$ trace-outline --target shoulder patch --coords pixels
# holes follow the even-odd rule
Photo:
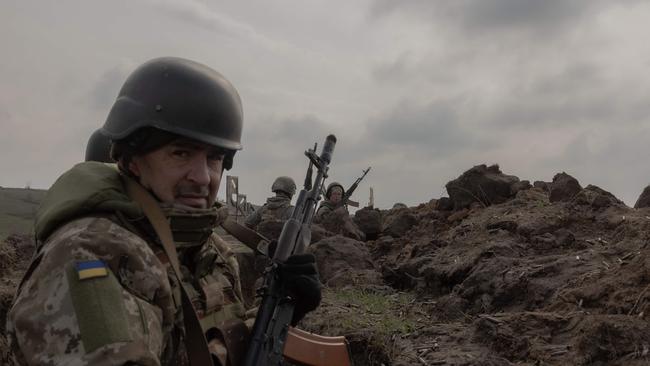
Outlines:
[[[106,264],[100,260],[93,260],[89,261],[84,261],[76,263],[75,267],[79,280],[85,280],[93,278],[102,277],[108,276],[108,272]]]
[[[87,354],[105,345],[120,342],[127,342],[131,340],[129,332],[129,324],[121,286],[113,274],[102,261],[89,261],[78,263],[68,268],[67,279],[70,290],[70,294],[77,319],[84,348]],[[93,267],[99,264],[88,264],[89,269],[79,269],[78,264],[90,262],[99,262],[105,266],[101,268]],[[88,270],[96,271],[94,277],[80,278],[81,272]],[[96,275],[103,269],[105,275]],[[87,278],[94,278],[92,281]]]

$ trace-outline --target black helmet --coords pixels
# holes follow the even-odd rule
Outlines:
[[[114,161],[110,158],[111,142],[109,138],[101,133],[102,132],[98,129],[91,135],[88,141],[86,148],[85,157],[85,161],[93,161],[109,163]]]
[[[235,150],[241,150],[241,137],[243,122],[243,115],[241,101],[238,93],[228,80],[214,70],[204,65],[181,58],[166,57],[151,60],[138,67],[125,81],[102,129],[102,133],[115,141],[126,139],[135,131],[144,127],[151,127],[196,140],[231,151],[224,165],[227,170],[232,164],[232,156]]]
[[[343,196],[345,193],[344,187],[339,183],[337,182],[333,182],[329,184],[326,191],[325,197],[329,199],[330,197],[331,192],[333,188],[338,187],[341,189]]]
[[[296,189],[296,185],[294,181],[291,177],[285,176],[277,177],[272,185],[272,192],[283,192],[287,194],[292,198],[295,193]]]

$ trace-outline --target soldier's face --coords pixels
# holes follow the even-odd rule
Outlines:
[[[330,201],[335,204],[339,203],[342,199],[342,193],[340,189],[335,188],[331,190],[330,197]]]
[[[214,204],[222,176],[224,155],[222,150],[190,139],[180,138],[168,144],[147,154],[134,157],[128,168],[140,179],[141,184],[152,191],[162,202],[180,204],[196,208],[208,208]]]

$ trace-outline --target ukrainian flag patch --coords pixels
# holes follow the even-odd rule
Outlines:
[[[79,280],[83,280],[100,277],[104,277],[108,276],[108,270],[106,265],[103,261],[99,260],[93,260],[89,261],[77,262],[75,267],[78,275]]]

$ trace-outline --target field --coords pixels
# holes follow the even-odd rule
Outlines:
[[[44,197],[46,192],[45,190],[22,188],[0,188],[0,240],[4,240],[8,236],[12,234],[29,234],[32,229],[34,215],[41,201]]]

